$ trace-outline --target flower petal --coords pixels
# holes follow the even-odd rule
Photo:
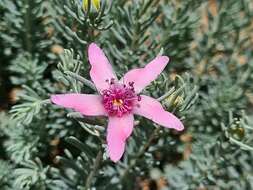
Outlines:
[[[121,117],[109,117],[109,120],[107,132],[107,137],[108,151],[110,159],[115,162],[119,161],[123,154],[125,149],[125,143],[127,139],[131,134],[133,130],[134,120],[134,118],[132,114],[128,114]]]
[[[182,123],[176,116],[169,112],[165,111],[160,103],[156,100],[148,96],[141,95],[141,101],[139,102],[139,106],[134,108],[133,112],[138,115],[144,116],[145,117],[151,120],[156,123],[161,125],[167,128],[173,128],[179,131],[180,131],[184,129],[184,127]]]
[[[105,55],[101,49],[94,43],[93,43],[89,45],[88,49],[88,53],[89,61],[91,65],[90,75],[92,80],[95,84],[97,88],[100,92],[103,90],[108,88],[108,82],[105,81],[110,80],[113,78],[116,80],[118,79],[114,73],[113,69]]]
[[[136,92],[140,92],[143,89],[154,80],[158,77],[158,76],[163,70],[169,61],[169,58],[166,56],[158,56],[143,68],[135,69],[131,70],[125,74],[123,78],[122,77],[121,82],[125,82],[123,83],[127,84],[130,82],[134,82],[134,87],[136,91]]]
[[[80,94],[74,93],[76,94],[68,94],[52,95],[51,97],[51,101],[55,104],[62,106],[66,108],[71,108],[83,114],[83,115],[92,116],[107,115],[107,114],[102,104],[102,101],[101,96],[97,95],[85,94]]]

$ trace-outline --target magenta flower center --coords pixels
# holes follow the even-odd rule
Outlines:
[[[110,116],[115,116],[120,117],[124,115],[125,114],[131,113],[134,107],[134,106],[138,105],[137,101],[140,101],[140,96],[136,94],[134,88],[133,83],[129,83],[128,85],[123,84],[115,83],[113,79],[109,82],[109,88],[105,90],[103,90],[102,95],[102,102],[104,106],[104,107]]]

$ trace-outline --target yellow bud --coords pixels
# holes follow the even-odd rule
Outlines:
[[[91,0],[92,6],[97,10],[95,11],[99,11],[100,7],[100,0]],[[88,0],[83,0],[82,2],[82,6],[85,11],[89,10],[88,9]]]
[[[228,131],[233,135],[233,137],[239,140],[242,140],[245,136],[245,132],[244,128],[240,127],[234,127],[236,128],[232,128]]]
[[[166,99],[168,102],[172,102],[172,105],[175,107],[180,106],[183,102],[184,100],[182,96],[177,96],[176,98],[172,95],[170,96]]]
[[[95,7],[97,11],[100,9],[100,0],[94,0],[92,1],[93,3],[94,8]]]

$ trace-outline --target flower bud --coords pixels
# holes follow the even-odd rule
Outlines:
[[[173,94],[166,99],[166,100],[171,103],[169,104],[172,105],[174,107],[178,107],[182,105],[184,100],[182,96],[173,97],[175,96]]]
[[[241,126],[240,121],[239,119],[235,119],[233,122],[232,126],[230,127],[229,132],[232,136],[238,140],[242,140],[244,138],[245,134],[245,129]]]
[[[91,7],[95,8],[96,11],[99,11],[100,7],[100,0],[90,0],[91,4]],[[82,0],[82,7],[84,11],[87,11],[88,9],[88,0]]]

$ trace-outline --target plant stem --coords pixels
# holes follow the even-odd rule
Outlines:
[[[123,181],[127,176],[131,170],[132,169],[136,166],[138,159],[140,159],[150,146],[152,143],[154,139],[156,139],[158,131],[159,131],[159,128],[157,128],[154,130],[153,131],[145,145],[140,150],[137,154],[137,155],[135,159],[129,166],[125,171],[120,178],[120,181]]]
[[[64,73],[77,80],[81,82],[85,85],[96,91],[96,88],[94,84],[90,81],[84,78],[77,74],[70,71],[65,71]]]
[[[32,50],[31,35],[31,22],[30,24],[31,20],[30,21],[31,17],[31,5],[29,0],[26,0],[25,3],[26,8],[25,12],[26,10],[24,17],[24,24],[26,29],[25,34],[25,39],[26,49],[30,54]]]
[[[100,163],[102,159],[102,150],[100,150],[97,155],[94,163],[94,167],[93,169],[87,178],[85,185],[85,190],[89,190],[91,185],[92,180],[97,171],[97,170],[99,167]]]

